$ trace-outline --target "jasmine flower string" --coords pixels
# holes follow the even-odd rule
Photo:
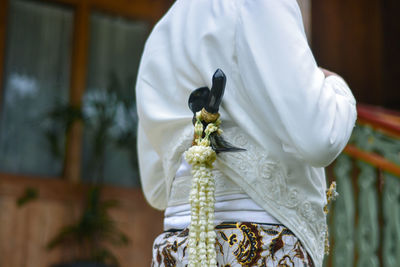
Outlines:
[[[189,267],[208,266],[213,267],[217,266],[215,249],[216,235],[214,229],[215,182],[212,173],[213,163],[216,158],[216,152],[210,147],[210,134],[217,132],[220,134],[219,126],[221,122],[219,119],[212,123],[208,124],[204,131],[202,120],[202,112],[197,112],[196,116],[194,145],[185,152],[185,158],[188,163],[192,165],[192,173],[193,177],[191,190],[189,200],[191,207],[191,223],[189,227],[189,239],[188,243],[189,255]]]

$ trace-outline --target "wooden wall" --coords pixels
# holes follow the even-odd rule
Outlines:
[[[399,85],[400,77],[400,21],[399,17],[400,9],[400,0],[382,0],[383,23],[384,45],[383,47],[384,51],[384,71],[383,75],[385,88],[384,92],[385,106],[399,110],[400,110],[400,83]]]
[[[400,92],[398,82],[400,75],[400,69],[399,65],[400,59],[400,26],[398,15],[400,8],[400,1],[396,0],[329,0],[321,1],[313,0],[312,5],[312,44],[314,53],[318,62],[322,66],[337,72],[343,76],[348,82],[359,102],[383,106],[394,109],[400,109]]]
[[[45,247],[49,240],[58,232],[61,227],[73,222],[79,217],[84,201],[84,193],[87,187],[62,180],[48,179],[36,179],[29,177],[14,177],[10,175],[0,175],[0,267],[47,267],[53,263],[69,259],[72,251],[60,249],[48,252]],[[113,252],[117,255],[122,267],[138,267],[149,266],[151,261],[151,249],[153,240],[162,230],[162,213],[155,210],[146,204],[140,189],[126,189],[110,187],[106,187],[103,193],[105,199],[117,199],[121,205],[110,212],[121,230],[130,237],[131,241],[130,246],[119,248],[113,248]],[[19,208],[16,204],[16,200],[22,195],[27,187],[38,188],[39,198]]]
[[[382,80],[383,64],[383,60],[382,47],[383,43],[382,22],[380,0],[335,0],[315,1],[312,1],[312,47],[318,63],[322,66],[338,73],[343,76],[350,85],[358,101],[366,103],[379,105],[383,103],[383,84]]]

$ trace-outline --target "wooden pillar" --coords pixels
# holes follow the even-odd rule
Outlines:
[[[87,63],[87,54],[89,38],[89,6],[86,0],[81,2],[76,8],[74,22],[74,32],[72,58],[71,68],[70,103],[75,106],[80,106],[82,102],[82,98],[86,85]],[[66,154],[63,174],[64,178],[73,182],[80,182],[81,161],[82,153],[83,126],[81,122],[75,122],[67,136]]]
[[[382,1],[383,13],[383,24],[384,44],[383,48],[384,58],[384,70],[383,74],[384,84],[384,107],[400,110],[400,92],[398,84],[400,73],[400,24],[399,20],[400,0],[386,0]]]
[[[3,99],[4,81],[4,78],[5,54],[6,34],[7,22],[8,0],[0,0],[0,110],[1,112],[1,108]]]
[[[358,102],[379,105],[383,105],[383,92],[384,88],[382,75],[384,71],[383,53],[382,9],[380,0],[354,0],[350,1],[340,0],[330,0],[320,1],[314,0],[312,4],[312,43],[314,54],[318,62],[321,66],[336,72],[344,77],[355,95]]]

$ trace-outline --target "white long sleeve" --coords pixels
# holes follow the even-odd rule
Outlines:
[[[304,34],[300,10],[294,0],[268,0],[258,1],[246,0],[241,9],[235,39],[236,44],[237,64],[248,97],[246,109],[251,116],[252,124],[257,125],[258,136],[262,136],[273,128],[274,133],[281,139],[283,147],[286,152],[291,152],[310,164],[317,167],[323,167],[331,163],[342,150],[348,141],[356,118],[355,101],[346,83],[338,76],[325,77],[321,70],[317,66]]]
[[[141,125],[139,123],[138,128],[138,146],[139,162],[141,177],[141,182],[144,194],[146,199],[150,203],[156,208],[160,210],[165,209],[165,204],[167,201],[166,187],[165,180],[161,178],[164,176],[162,164],[158,155],[152,147],[147,138],[145,134]]]

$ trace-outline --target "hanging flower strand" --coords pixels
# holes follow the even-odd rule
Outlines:
[[[209,123],[203,132],[202,112],[197,112],[196,116],[194,145],[185,152],[185,158],[188,163],[192,165],[192,173],[193,177],[191,190],[189,200],[191,207],[191,223],[189,229],[189,266],[197,267],[198,266],[216,266],[216,253],[215,249],[216,235],[214,229],[214,212],[215,196],[214,198],[215,186],[211,171],[213,163],[216,158],[216,152],[210,147],[210,134],[218,131],[220,123],[219,119],[213,123]]]
[[[215,246],[216,240],[216,235],[214,227],[215,183],[212,173],[213,164],[216,159],[217,153],[224,152],[231,152],[244,151],[244,149],[235,147],[221,137],[222,130],[219,129],[221,122],[218,111],[221,103],[225,88],[226,82],[226,77],[222,70],[218,69],[213,76],[211,91],[208,87],[202,87],[197,89],[192,92],[189,98],[188,104],[194,115],[193,121],[194,125],[194,137],[192,146],[185,153],[185,159],[192,167],[192,185],[189,197],[189,201],[191,206],[191,223],[189,227],[189,238],[188,242],[189,260],[189,267],[201,267],[206,266],[213,267],[217,267]]]

